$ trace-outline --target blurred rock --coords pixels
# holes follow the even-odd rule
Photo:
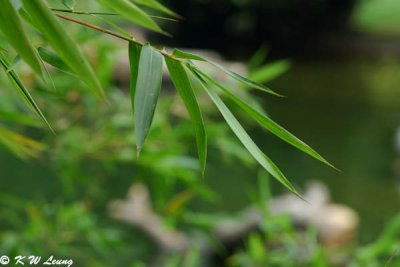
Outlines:
[[[359,223],[359,218],[355,211],[346,206],[330,203],[330,198],[328,189],[321,182],[311,182],[303,195],[307,202],[290,193],[272,199],[269,204],[269,210],[272,215],[281,215],[286,214],[290,216],[295,224],[301,228],[305,228],[310,225],[315,226],[318,231],[320,239],[323,245],[330,246],[340,246],[349,243],[355,239]],[[254,207],[250,207],[243,210],[238,217],[243,219],[235,220],[227,220],[215,226],[215,235],[224,243],[230,243],[241,238],[249,233],[258,229],[261,224],[262,217],[258,208]]]
[[[304,195],[305,199],[308,203],[291,194],[289,194],[273,199],[269,206],[271,214],[286,214],[290,215],[294,222],[299,225],[304,226],[312,225],[316,227],[320,236],[321,241],[324,245],[331,246],[341,246],[354,240],[359,224],[359,218],[355,211],[343,205],[330,203],[330,197],[329,192],[326,186],[319,182],[313,182],[308,185]]]
[[[116,200],[111,202],[108,209],[110,216],[114,218],[137,227],[150,236],[162,248],[169,251],[184,251],[189,246],[189,242],[183,234],[168,228],[164,225],[161,217],[152,210],[147,188],[141,184],[136,184],[131,187],[126,200]]]
[[[398,156],[399,155],[400,157],[400,127],[399,127],[396,132],[395,134],[394,141],[395,150]]]
[[[394,140],[394,145],[395,151],[398,156],[398,158],[394,160],[393,165],[393,169],[396,176],[400,178],[400,128],[399,126],[396,132],[395,131]]]
[[[341,246],[349,243],[354,240],[359,224],[359,219],[355,211],[343,205],[331,203],[328,188],[319,182],[313,182],[308,185],[304,195],[305,201],[290,193],[274,198],[269,203],[269,210],[272,215],[279,215],[286,214],[290,216],[297,227],[304,228],[311,225],[315,227],[318,231],[320,239],[323,245],[331,247]],[[109,212],[112,217],[137,227],[141,229],[156,241],[165,251],[184,251],[192,245],[192,239],[187,234],[166,228],[162,222],[162,218],[152,210],[147,188],[143,184],[132,185],[126,200],[117,200],[112,202],[109,207]],[[236,243],[244,238],[250,233],[259,229],[262,221],[262,217],[258,208],[252,206],[245,209],[237,214],[234,219],[221,220],[216,223],[213,232],[216,238],[223,244],[231,244]]]

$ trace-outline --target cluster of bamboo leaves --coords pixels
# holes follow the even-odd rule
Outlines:
[[[231,90],[218,82],[197,66],[196,62],[208,62],[212,68],[216,68],[243,85],[274,95],[278,94],[261,84],[252,81],[217,64],[202,57],[175,49],[171,55],[164,50],[159,50],[148,43],[144,44],[140,43],[116,25],[109,23],[117,32],[100,30],[104,32],[125,40],[129,43],[129,54],[131,73],[131,95],[138,155],[149,132],[162,85],[162,76],[164,61],[169,72],[171,80],[185,105],[193,125],[201,168],[203,173],[206,167],[207,153],[207,137],[203,117],[192,84],[194,78],[214,103],[234,133],[257,162],[289,190],[296,193],[295,188],[268,156],[264,154],[254,142],[221,98],[221,94],[229,98],[261,126],[293,146],[321,161],[330,165],[327,161],[310,147],[280,126],[268,117],[243,100]],[[106,97],[102,87],[89,63],[63,27],[59,18],[73,22],[98,30],[100,28],[61,14],[69,13],[78,14],[107,14],[75,10],[75,0],[60,0],[68,9],[53,9],[43,0],[4,0],[0,9],[0,30],[2,36],[17,53],[21,59],[25,61],[40,78],[45,79],[48,74],[44,62],[72,73],[85,83],[94,93],[102,98]],[[165,33],[150,15],[144,11],[143,7],[162,13],[173,18],[179,18],[178,15],[155,0],[97,0],[99,4],[138,25],[155,32]],[[29,92],[13,69],[3,50],[0,54],[0,63],[11,82],[29,107],[51,128],[48,122]],[[27,23],[42,34],[54,51],[33,47],[28,35]]]

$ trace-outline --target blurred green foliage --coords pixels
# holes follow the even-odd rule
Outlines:
[[[389,34],[396,34],[396,35],[400,33],[400,18],[398,14],[400,13],[400,2],[396,0],[360,0],[354,11],[352,19],[353,24],[357,29],[365,32],[388,35]]]

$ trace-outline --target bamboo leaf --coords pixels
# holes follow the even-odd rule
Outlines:
[[[40,32],[40,30],[37,24],[31,17],[24,8],[20,8],[18,11],[19,15],[25,20],[25,22],[29,23],[32,27]],[[21,4],[22,6],[22,1]]]
[[[201,61],[206,62],[208,62],[208,60],[200,56],[177,49],[174,49],[172,55],[178,58],[193,60]]]
[[[157,102],[161,87],[163,66],[163,58],[161,54],[153,49],[149,44],[143,46],[140,56],[136,87],[134,106],[135,131],[138,155],[139,155],[150,128]]]
[[[20,55],[18,53],[15,58],[12,61],[9,67],[8,71],[13,70],[14,70],[16,66],[20,63],[21,59]]]
[[[262,45],[255,53],[252,57],[248,62],[248,68],[250,69],[254,69],[261,66],[267,57],[269,51],[267,47],[264,45]]]
[[[278,137],[286,142],[318,160],[326,164],[331,167],[336,168],[332,165],[312,148],[282,127],[267,116],[258,111],[237,96],[228,89],[213,79],[208,75],[201,71],[197,69],[193,71],[195,71],[205,79],[209,82],[216,86],[220,89],[227,95],[242,109],[258,122],[261,126],[269,131]]]
[[[102,4],[112,9],[120,14],[126,18],[139,25],[154,31],[161,33],[163,33],[162,29],[158,26],[156,22],[148,15],[136,5],[128,0],[115,0],[111,1],[107,0],[97,0]]]
[[[175,60],[167,57],[165,58],[172,82],[173,82],[183,101],[190,116],[193,126],[195,132],[199,159],[203,175],[205,171],[207,153],[207,138],[204,126],[203,120],[197,100],[193,91],[193,89],[186,71],[181,62]]]
[[[138,73],[140,58],[140,56],[142,48],[141,46],[135,43],[131,42],[129,42],[129,46],[128,50],[129,54],[130,70],[130,88],[132,107],[132,111],[134,111],[134,107],[135,97],[136,88]]]
[[[3,0],[0,10],[0,29],[3,33],[5,38],[12,46],[18,53],[21,57],[37,74],[42,76],[43,72],[40,60],[36,51],[31,44],[21,22],[20,17],[9,0]]]
[[[104,93],[100,83],[94,71],[89,63],[80,51],[78,46],[76,44],[68,35],[57,20],[55,16],[50,12],[48,8],[42,0],[22,0],[24,7],[32,19],[35,23],[35,25],[45,37],[60,57],[79,78],[83,81],[99,96],[104,97]]]
[[[49,128],[52,132],[54,132],[52,128],[45,117],[36,103],[30,93],[19,78],[17,74],[13,70],[9,70],[9,64],[6,58],[1,54],[0,55],[0,64],[3,68],[6,73],[6,74],[19,94],[20,94],[27,105],[30,109],[38,115]]]
[[[37,49],[42,60],[54,67],[69,73],[70,69],[65,63],[58,55],[51,51],[43,47],[38,47]]]
[[[174,18],[172,18],[161,16],[150,15],[151,18],[156,19],[162,20],[166,21],[177,22],[178,20]]]
[[[28,126],[34,127],[38,127],[39,125],[38,120],[34,117],[23,114],[16,113],[12,113],[1,111],[0,112],[0,120],[5,120]]]
[[[62,4],[66,7],[71,10],[73,10],[76,4],[76,1],[74,0],[61,0]]]
[[[141,5],[146,6],[153,9],[161,12],[168,15],[179,18],[181,17],[179,15],[155,0],[131,0],[134,2]]]
[[[0,127],[0,144],[7,148],[7,149],[22,159],[26,159],[30,157],[36,157],[45,149],[44,145],[30,138],[11,131],[5,128]]]
[[[251,88],[257,89],[267,93],[272,94],[278,96],[282,96],[269,88],[259,83],[252,81],[249,79],[241,75],[234,72],[219,64],[205,58],[189,53],[176,49],[175,49],[173,53],[173,56],[184,59],[201,61],[209,63],[217,68],[234,79],[247,86]]]
[[[253,70],[249,76],[249,80],[250,79],[256,82],[262,83],[266,83],[277,78],[289,70],[290,66],[291,66],[290,61],[286,60],[279,60]]]
[[[238,138],[249,152],[261,166],[265,169],[278,181],[288,189],[295,194],[301,197],[293,186],[284,175],[280,170],[273,162],[270,158],[265,155],[254,142],[231,112],[224,103],[218,95],[214,92],[208,89],[207,85],[197,72],[193,72],[199,79],[200,83],[220,111],[227,123]]]
[[[117,16],[120,14],[113,12],[91,12],[79,10],[62,9],[56,8],[51,8],[52,11],[59,12],[74,14],[91,15],[103,20],[105,22],[122,34],[131,39],[133,39],[133,37],[128,33],[120,27],[114,23],[101,17],[102,16]],[[162,16],[149,15],[150,18],[163,20],[176,22],[179,21],[175,18],[166,17]]]
[[[100,15],[91,13],[90,15],[99,19],[106,23],[121,34],[130,39],[134,39],[133,36],[123,29],[114,23],[109,20],[104,18]]]
[[[215,63],[212,62],[212,64],[228,75],[234,79],[251,88],[253,88],[272,94],[278,96],[283,96],[279,94],[270,89],[263,85],[259,83],[255,82],[232,71],[219,64]]]
[[[20,9],[21,11],[22,6],[22,2],[19,0],[11,0],[11,3],[17,12],[19,12]]]

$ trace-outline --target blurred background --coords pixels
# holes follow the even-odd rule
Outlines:
[[[211,263],[201,265],[196,255],[204,255],[202,249],[185,256],[185,263],[178,263],[179,253],[168,253],[168,266],[383,266],[387,261],[395,267],[400,245],[397,240],[400,235],[400,138],[400,0],[167,0],[165,4],[185,18],[179,23],[160,21],[172,38],[140,31],[116,17],[114,22],[157,44],[198,51],[221,61],[229,67],[244,72],[256,81],[262,82],[287,97],[278,98],[252,92],[253,98],[273,119],[319,152],[341,171],[336,171],[314,160],[259,128],[237,110],[238,116],[262,150],[272,158],[300,191],[305,191],[310,181],[319,181],[329,190],[332,201],[352,210],[357,216],[356,225],[344,243],[336,242],[336,248],[326,247],[306,229],[306,237],[297,235],[297,225],[288,226],[279,219],[270,219],[274,227],[262,229],[261,242],[258,235],[244,234],[223,249],[213,240],[206,251]],[[210,227],[258,202],[260,186],[265,185],[271,198],[287,193],[281,186],[266,177],[236,140],[206,96],[200,96],[210,141],[207,173],[202,179],[196,160],[196,150],[190,122],[183,112],[184,108],[168,82],[164,82],[163,95],[158,105],[147,146],[140,158],[136,159],[129,94],[129,70],[126,65],[126,44],[75,25],[65,24],[89,56],[113,104],[100,103],[88,94],[80,83],[70,75],[54,70],[55,93],[33,78],[26,66],[20,64],[15,67],[24,73],[23,79],[40,103],[57,132],[56,137],[42,128],[34,118],[24,113],[26,109],[9,87],[5,75],[0,75],[0,115],[2,136],[0,154],[0,253],[15,255],[22,253],[52,254],[75,258],[78,266],[164,266],[164,252],[154,261],[154,248],[160,245],[137,224],[133,227],[110,217],[110,203],[115,199],[124,199],[131,185],[140,183],[149,191],[152,210],[159,215],[166,227],[190,235],[190,241],[210,238]],[[270,248],[270,236],[274,240],[268,260],[257,255],[258,243]],[[81,9],[96,9],[96,4],[82,2]],[[305,242],[312,252],[303,253],[299,247]],[[108,27],[101,20],[95,22]]]
[[[288,97],[284,99],[263,98],[262,101],[268,113],[277,121],[331,160],[342,172],[338,173],[326,168],[261,132],[256,132],[257,139],[274,158],[278,159],[290,177],[300,184],[309,179],[318,179],[328,184],[336,201],[348,204],[360,213],[365,222],[361,224],[361,238],[365,241],[372,240],[387,220],[399,211],[398,182],[396,175],[396,159],[399,155],[396,134],[400,121],[399,59],[400,3],[394,0],[376,1],[372,0],[346,1],[324,0],[307,1],[295,0],[226,0],[216,1],[197,0],[191,1],[169,1],[171,6],[186,18],[185,22],[171,25],[172,39],[163,39],[163,43],[179,46],[214,50],[231,60],[248,61],[256,52],[264,48],[268,53],[267,60],[290,59],[291,66],[287,72],[268,85]],[[238,182],[246,180],[239,177]]]

